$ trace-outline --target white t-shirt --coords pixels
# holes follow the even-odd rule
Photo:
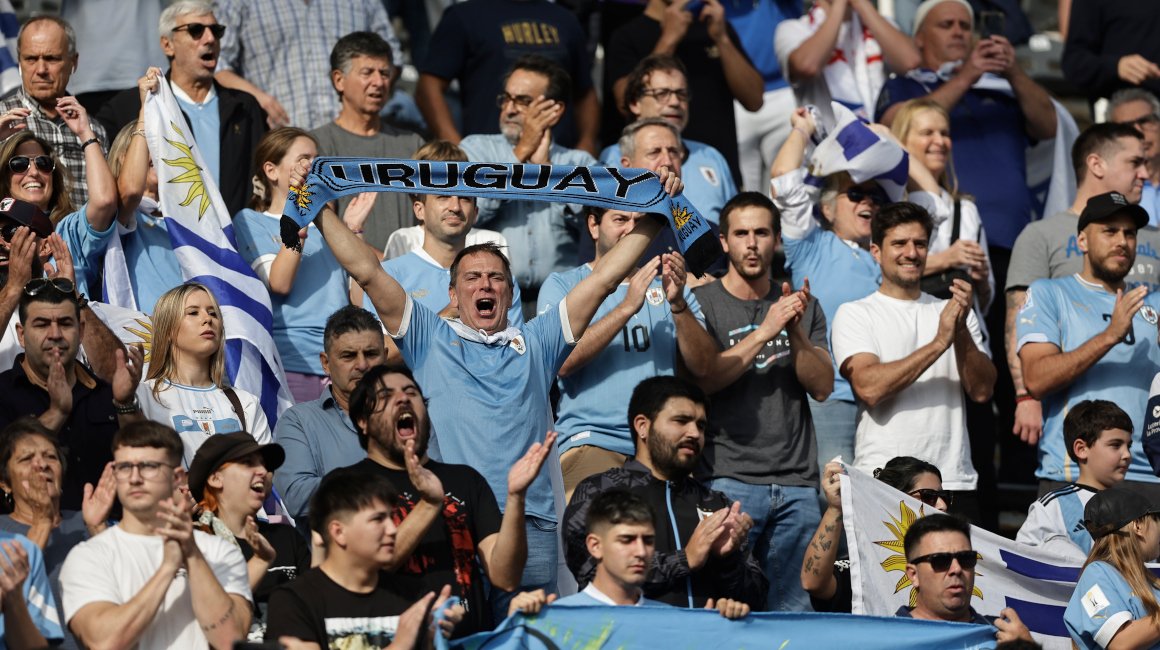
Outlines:
[[[952,346],[912,384],[893,397],[870,408],[859,398],[854,467],[869,473],[896,456],[912,456],[935,464],[941,471],[945,490],[975,490],[978,477],[971,462],[970,445],[966,429],[962,387]],[[844,304],[837,310],[832,329],[832,345],[837,366],[858,353],[873,353],[883,363],[901,360],[934,340],[945,301],[926,294],[914,301],[896,299],[876,291],[865,298]],[[968,314],[967,325],[978,350],[984,351],[978,320],[973,310]]]
[[[163,537],[125,533],[119,526],[113,526],[102,533],[79,544],[70,551],[60,573],[64,615],[66,624],[87,604],[101,602],[123,605],[137,595],[154,576],[163,562]],[[186,571],[181,568],[171,583],[156,616],[146,629],[137,646],[138,650],[178,648],[206,648],[208,644],[194,613]],[[228,541],[195,530],[195,542],[227,594],[237,594],[253,602],[247,570],[241,551]]]
[[[227,396],[219,387],[198,388],[165,382],[170,386],[162,390],[156,399],[151,392],[156,380],[141,381],[137,393],[143,414],[150,420],[173,427],[181,437],[184,444],[183,467],[188,468],[197,450],[211,435],[238,432],[243,428]],[[245,429],[261,444],[272,443],[272,434],[266,417],[257,398],[250,393],[235,387],[235,391],[245,415]]]
[[[398,229],[391,234],[384,252],[384,260],[393,259],[422,248],[425,240],[425,232],[422,226],[413,226]],[[491,242],[502,248],[506,253],[508,244],[506,239],[500,232],[479,228],[474,228],[467,233],[465,244],[467,246]]]

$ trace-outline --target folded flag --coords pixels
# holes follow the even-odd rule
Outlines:
[[[341,196],[365,192],[403,192],[417,194],[457,195],[489,198],[579,203],[614,209],[660,214],[674,231],[689,268],[699,276],[723,254],[719,241],[712,233],[709,224],[682,195],[670,198],[657,174],[644,169],[499,163],[438,162],[397,159],[320,157],[315,159],[301,189],[291,188],[281,223],[282,242],[289,248],[299,247],[297,232],[311,222],[326,203]]]
[[[902,147],[892,140],[875,133],[851,111],[840,103],[833,102],[832,107],[836,120],[836,125],[816,148],[809,160],[809,172],[804,182],[820,187],[825,177],[838,172],[847,172],[855,184],[871,180],[877,181],[893,202],[905,200],[909,168],[908,154]]]

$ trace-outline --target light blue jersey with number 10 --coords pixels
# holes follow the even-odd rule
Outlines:
[[[1154,474],[1142,447],[1141,441],[1151,379],[1160,368],[1160,353],[1157,324],[1160,319],[1160,294],[1149,294],[1132,320],[1132,329],[1125,338],[1071,384],[1048,396],[1042,402],[1044,415],[1043,436],[1038,445],[1039,465],[1036,474],[1038,478],[1071,483],[1079,478],[1078,465],[1068,457],[1063,435],[1064,418],[1071,407],[1084,400],[1106,400],[1115,403],[1131,417],[1134,427],[1132,442],[1132,461],[1126,476],[1127,480],[1155,483],[1160,481]],[[1108,327],[1117,297],[1100,286],[1088,283],[1077,274],[1069,277],[1038,280],[1032,283],[1016,317],[1019,350],[1028,343],[1047,342],[1057,346],[1064,352],[1074,351]]]

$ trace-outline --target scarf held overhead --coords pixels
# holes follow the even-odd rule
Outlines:
[[[483,198],[581,203],[611,209],[646,212],[662,215],[675,234],[690,270],[699,276],[723,254],[719,241],[712,233],[708,223],[684,196],[670,197],[656,173],[642,169],[620,169],[611,167],[419,161],[399,159],[316,157],[301,189],[290,188],[281,224],[282,241],[287,247],[296,248],[299,244],[297,232],[311,222],[326,203],[339,197],[361,192],[403,192],[417,194],[459,195]]]

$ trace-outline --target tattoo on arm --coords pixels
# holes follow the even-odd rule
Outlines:
[[[208,632],[215,629],[220,625],[224,625],[231,617],[237,603],[230,597],[230,606],[226,613],[221,618],[221,619],[207,626],[202,626],[203,631]]]
[[[831,546],[832,546],[833,542],[831,541],[827,541],[821,545],[821,550],[824,551],[828,551]]]
[[[811,558],[810,563],[813,564],[816,560],[820,564],[821,559],[819,555],[815,555]],[[812,574],[819,575],[819,566],[815,565],[812,569]]]
[[[837,523],[829,525],[826,525],[824,530],[827,534],[832,532],[836,529]]]

